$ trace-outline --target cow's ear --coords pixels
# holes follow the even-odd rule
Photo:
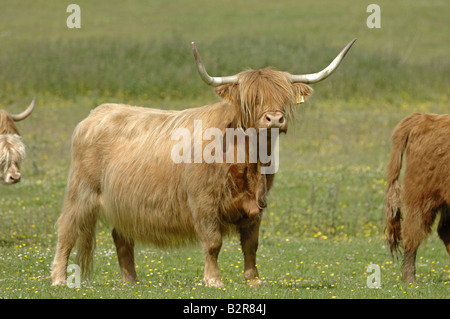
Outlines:
[[[298,104],[304,103],[306,100],[308,96],[310,96],[313,91],[313,89],[309,86],[307,84],[301,83],[293,83],[293,88],[295,96],[296,102]]]
[[[238,84],[234,83],[230,83],[232,84],[226,84],[218,86],[215,89],[215,93],[224,101],[234,105],[240,105],[240,97],[239,88]]]

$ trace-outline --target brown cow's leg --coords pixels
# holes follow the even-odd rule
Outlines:
[[[249,286],[261,286],[262,282],[259,278],[259,276],[256,264],[256,252],[258,247],[259,231],[260,221],[256,222],[258,223],[253,224],[248,227],[243,227],[239,229],[240,233],[240,237],[242,249],[244,256],[244,278]]]
[[[406,216],[402,224],[403,228],[404,252],[404,257],[402,269],[402,277],[405,282],[413,282],[415,279],[415,261],[418,248],[426,237],[430,230],[437,212],[435,209],[424,212],[416,209],[412,209],[405,205]]]
[[[422,217],[422,213],[412,209],[408,209],[405,206],[405,211],[406,215],[404,220],[402,224],[403,228],[404,254],[402,266],[402,277],[405,282],[415,282],[415,262],[417,250],[423,239],[425,238],[426,234],[423,230]]]
[[[114,228],[112,234],[113,239],[116,247],[120,269],[122,274],[122,279],[124,283],[134,283],[138,281],[137,276],[135,269],[134,254],[134,242],[130,243],[124,239]]]
[[[415,261],[416,257],[417,249],[413,250],[405,250],[402,268],[402,277],[404,281],[409,283],[415,281]]]
[[[449,255],[450,255],[450,210],[449,206],[444,204],[442,208],[441,209],[441,216],[437,230],[440,237],[443,241]]]

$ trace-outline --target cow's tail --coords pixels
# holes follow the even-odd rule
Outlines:
[[[403,155],[407,145],[410,132],[413,127],[417,125],[417,120],[420,114],[416,113],[402,120],[395,128],[391,138],[392,148],[391,157],[387,169],[387,180],[385,212],[385,218],[386,222],[385,235],[390,247],[391,256],[397,256],[399,250],[399,246],[402,239],[401,226],[401,186],[398,180],[401,171]]]
[[[83,220],[79,234],[77,242],[77,249],[76,262],[80,267],[84,276],[88,277],[91,275],[93,267],[93,257],[94,251],[96,244],[96,236],[95,232],[98,216],[97,212],[90,212],[84,216]]]

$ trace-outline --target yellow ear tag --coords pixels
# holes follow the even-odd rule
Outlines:
[[[298,95],[296,101],[297,104],[301,104],[304,103],[304,97],[302,95]]]

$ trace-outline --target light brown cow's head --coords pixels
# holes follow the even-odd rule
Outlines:
[[[14,122],[22,120],[29,116],[34,108],[35,100],[34,98],[29,107],[23,112],[19,114],[11,114],[4,110],[0,110],[0,183],[5,184],[13,184],[19,182],[21,179],[20,166],[25,156],[25,147]]]
[[[21,163],[25,156],[25,147],[20,136],[16,134],[5,134],[0,136],[0,171],[1,183],[7,184],[11,184],[19,182],[21,178],[20,167]]]
[[[194,43],[192,43],[193,50],[199,73],[204,82],[209,85],[214,87],[217,94],[225,101],[235,106],[238,116],[238,125],[244,128],[253,127],[257,129],[262,128],[279,128],[281,132],[286,132],[289,119],[293,117],[295,106],[303,102],[311,94],[312,88],[306,84],[316,83],[323,80],[334,72],[350,48],[357,39],[353,39],[324,70],[317,73],[302,75],[295,75],[270,68],[265,68],[258,70],[247,70],[232,76],[220,77],[211,77],[206,71]]]

